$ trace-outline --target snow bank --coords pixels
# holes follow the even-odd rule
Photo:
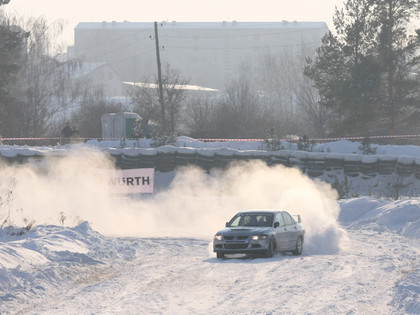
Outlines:
[[[381,232],[386,231],[419,240],[420,247],[420,199],[406,199],[394,201],[384,200],[365,197],[345,200],[340,200],[341,210],[339,218],[343,225],[349,229],[360,230],[375,230]],[[402,271],[402,279],[395,284],[397,290],[391,304],[404,313],[411,314],[420,314],[420,274],[419,261],[411,261],[411,268]]]
[[[396,287],[397,287],[395,295],[391,303],[396,306],[398,309],[407,314],[420,314],[420,268],[413,263],[413,269],[404,271],[404,276],[401,280],[396,283]]]
[[[66,153],[67,151],[88,147],[116,153],[121,149],[132,149],[145,148],[153,149],[153,140],[149,139],[129,140],[108,140],[100,141],[93,139],[81,144],[71,144],[51,146],[38,146],[0,145],[0,155],[7,157],[15,157],[19,154],[25,156],[40,156],[52,154]],[[267,144],[263,141],[202,141],[184,136],[179,136],[173,146],[179,148],[203,149],[204,148],[216,150],[224,149],[245,151],[249,150],[254,151],[268,150]],[[363,155],[362,144],[358,141],[340,140],[338,141],[328,142],[315,144],[310,147],[313,153],[317,152],[322,153],[332,153],[341,155],[346,154],[350,154]],[[376,150],[377,155],[403,156],[420,157],[420,146],[410,145],[385,145],[371,144],[371,147]],[[298,147],[297,143],[283,140],[280,144],[284,150],[297,151]]]
[[[341,210],[339,219],[347,228],[356,229],[367,228],[378,231],[390,231],[405,236],[415,238],[420,238],[420,199],[404,199],[391,202],[387,200],[375,199],[367,197],[360,198],[340,200]]]
[[[19,299],[34,298],[34,294],[40,298],[45,290],[53,290],[57,283],[72,281],[80,281],[86,277],[104,267],[104,263],[113,261],[116,265],[122,260],[133,260],[136,256],[136,248],[119,239],[107,238],[92,229],[86,221],[72,228],[49,225],[40,225],[28,231],[21,228],[6,228],[0,229],[0,313],[7,310],[2,307],[3,302],[18,298]]]

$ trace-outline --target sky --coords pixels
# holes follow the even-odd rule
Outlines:
[[[213,0],[209,1],[185,0],[157,0],[153,1],[135,0],[59,0],[11,0],[5,8],[7,12],[14,13],[22,17],[44,17],[51,22],[58,21],[65,22],[66,26],[64,36],[69,43],[73,38],[73,30],[78,22],[124,21],[137,22],[169,21],[190,22],[211,21],[215,22],[220,21],[280,21],[284,20],[293,21],[319,21],[326,22],[331,29],[332,25],[331,21],[336,6],[341,7],[344,0],[297,0],[293,1],[287,0]]]

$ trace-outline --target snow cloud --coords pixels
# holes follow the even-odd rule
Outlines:
[[[74,152],[74,154],[48,160],[48,168],[41,171],[32,167],[3,167],[0,172],[7,172],[13,175],[16,180],[11,217],[15,224],[19,224],[18,220],[35,220],[37,224],[52,224],[59,225],[64,218],[64,225],[74,225],[82,221],[89,221],[92,227],[103,234],[110,236],[143,237],[182,237],[212,239],[215,232],[220,229],[236,212],[247,209],[285,209],[293,215],[301,214],[306,231],[304,254],[327,254],[339,251],[346,239],[346,234],[337,221],[340,209],[335,191],[327,184],[309,178],[296,169],[279,166],[268,167],[264,162],[246,162],[233,164],[228,170],[207,172],[195,167],[179,168],[169,188],[152,195],[142,195],[135,198],[113,195],[107,186],[100,185],[91,170],[99,168],[113,168],[113,163],[100,152],[87,150]]]

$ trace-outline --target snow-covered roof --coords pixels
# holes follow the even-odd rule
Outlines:
[[[196,91],[215,92],[219,92],[219,90],[200,86],[194,85],[175,85],[176,90],[177,89],[184,90]],[[158,88],[158,85],[154,83],[131,82],[130,82],[123,82],[123,84],[145,88],[154,88],[154,89]]]

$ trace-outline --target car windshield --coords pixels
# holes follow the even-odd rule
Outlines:
[[[272,226],[273,216],[273,214],[259,213],[242,213],[238,214],[230,220],[229,225],[231,227],[252,226],[264,226],[268,227]]]

